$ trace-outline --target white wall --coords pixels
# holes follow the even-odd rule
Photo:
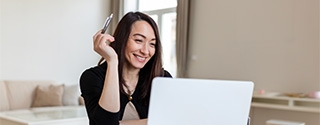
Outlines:
[[[2,49],[4,45],[2,45],[2,40],[3,42],[1,33],[2,32],[1,29],[3,29],[2,26],[3,25],[2,22],[2,16],[0,16],[0,78],[2,78],[2,53],[3,49]],[[0,4],[0,15],[2,15],[2,9],[4,5],[2,4]],[[0,0],[0,3],[2,3],[2,0]]]
[[[0,79],[6,79],[37,80],[41,79],[48,80],[54,80],[68,84],[78,84],[80,74],[87,68],[96,65],[100,57],[92,50],[92,37],[102,26],[105,19],[109,13],[109,1],[101,0],[27,0],[0,0],[0,20],[1,18],[0,27],[1,25],[0,34]]]
[[[2,19],[3,17],[1,15],[3,15],[2,12],[3,14],[3,9],[5,5],[1,3],[3,3],[3,0],[0,0],[1,5],[0,3],[0,77],[1,79],[2,77],[3,68],[2,70],[3,65],[2,67],[2,59],[3,61],[2,57],[3,59],[2,55],[3,51],[3,46],[5,46],[1,43],[3,43],[2,40],[3,42],[1,33],[2,32],[3,26],[5,24],[1,23],[3,22]]]
[[[190,59],[188,67],[188,77],[199,78],[245,80],[249,80],[255,82],[255,89],[264,89],[267,91],[290,92],[306,92],[320,90],[319,71],[319,55],[319,0],[191,0],[191,14],[189,38],[190,42],[189,49]],[[263,125],[266,119],[275,118],[291,120],[302,120],[307,122],[307,125],[320,125],[320,116],[318,113],[305,115],[305,113],[273,110],[253,109],[253,125]]]

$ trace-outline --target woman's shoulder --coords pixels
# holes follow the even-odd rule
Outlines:
[[[92,67],[89,68],[84,71],[83,72],[80,77],[80,80],[79,80],[81,88],[83,89],[81,90],[85,90],[85,88],[87,88],[91,86],[97,86],[101,87],[102,84],[100,83],[103,83],[105,77],[106,69],[104,65],[106,65],[107,64],[103,64],[99,65]]]
[[[163,77],[172,77],[172,76],[168,71],[163,69],[164,72]]]
[[[85,70],[82,74],[82,76],[95,75],[100,76],[104,76],[105,72],[106,74],[106,69],[107,65],[108,64],[105,63],[95,66],[89,68]]]

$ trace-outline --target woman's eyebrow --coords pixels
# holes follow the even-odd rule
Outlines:
[[[146,38],[147,37],[139,33],[135,33],[135,34],[132,35],[135,36],[140,36],[144,38],[145,40]]]
[[[144,35],[139,33],[135,33],[135,34],[132,35],[135,36],[140,36],[144,38],[145,39],[146,39],[146,35],[145,37]],[[151,40],[156,40],[156,38],[152,38]]]

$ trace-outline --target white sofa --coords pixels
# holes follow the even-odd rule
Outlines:
[[[56,107],[54,108],[60,107],[82,105],[82,98],[81,98],[78,85],[70,85],[60,84],[54,81],[48,81],[40,80],[36,81],[26,80],[0,80],[0,112],[24,109],[39,108],[46,107],[44,108]],[[55,101],[51,100],[49,100],[55,102],[54,104],[50,105],[40,106],[42,105],[35,106],[35,101],[41,102],[42,101],[48,99],[45,94],[41,93],[42,94],[39,94],[41,89],[38,88],[48,88],[49,86],[62,86],[63,90],[60,89],[62,88],[56,89],[61,97],[55,99]],[[43,97],[41,99],[39,95]],[[62,93],[61,93],[62,90],[64,92]],[[54,94],[49,94],[52,95],[56,95]]]

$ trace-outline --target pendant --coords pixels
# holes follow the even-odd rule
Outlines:
[[[131,95],[128,97],[129,102],[130,101],[133,99]]]

